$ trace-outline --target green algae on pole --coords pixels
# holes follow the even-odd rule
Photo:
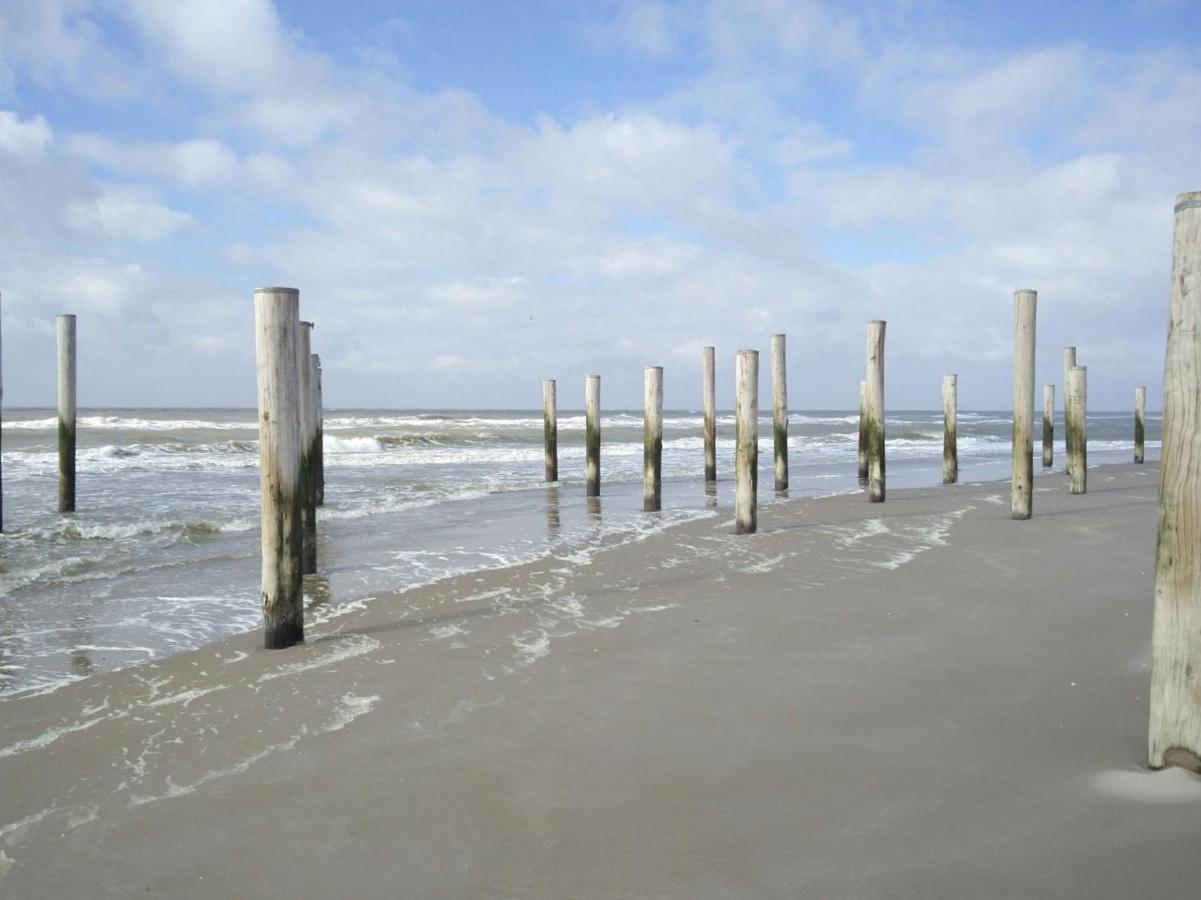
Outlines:
[[[1087,494],[1087,367],[1074,366],[1070,371],[1065,399],[1065,407],[1068,411],[1065,417],[1065,437],[1070,448],[1067,453],[1070,478],[1070,494]]]
[[[1030,519],[1032,514],[1034,377],[1035,373],[1035,338],[1037,293],[1033,290],[1019,290],[1014,292],[1013,309],[1014,334],[1012,455],[1011,476],[1011,518],[1018,520]]]
[[[300,489],[303,500],[302,507],[303,540],[302,569],[303,574],[314,574],[317,570],[317,555],[315,489],[313,471],[313,444],[316,432],[316,425],[312,400],[314,393],[311,365],[311,335],[313,326],[311,322],[301,321],[297,334],[297,368],[299,383],[300,455]]]
[[[943,463],[943,484],[956,484],[958,479],[957,432],[957,374],[943,374],[942,385],[942,396],[944,419]]]
[[[661,510],[662,423],[662,412],[663,368],[658,366],[647,366],[644,370],[644,464],[643,481],[644,511],[655,512]]]
[[[757,527],[758,431],[758,381],[759,353],[755,350],[739,350],[736,355],[735,416],[736,423],[735,452],[735,534],[755,534]]]
[[[299,324],[299,291],[293,288],[258,288],[254,294],[257,399],[260,447],[261,601],[264,623],[264,646],[269,649],[285,648],[304,641],[302,575],[304,494],[301,479],[301,407],[298,342]]]
[[[1144,461],[1145,418],[1146,386],[1140,386],[1135,389],[1134,441],[1134,462],[1141,465]]]
[[[716,428],[715,405],[715,347],[706,345],[702,350],[702,385],[704,464],[704,478],[706,483],[716,482]]]
[[[556,381],[552,379],[544,379],[542,385],[544,448],[544,481],[552,483],[558,481],[557,430],[557,414]]]
[[[773,434],[774,462],[774,486],[776,491],[787,491],[789,482],[788,465],[788,413],[787,390],[786,339],[785,334],[774,334],[770,340],[770,349],[772,372]]]
[[[323,417],[324,411],[321,361],[319,354],[313,354],[315,370],[315,399],[317,434],[314,446],[315,450],[315,476],[316,506],[324,506],[325,476],[324,470]]]
[[[885,502],[886,493],[884,394],[884,346],[886,321],[874,320],[867,323],[866,334],[866,397],[864,421],[864,440],[866,448],[869,502]]]
[[[1198,530],[1197,510],[1201,508],[1201,372],[1196,361],[1201,358],[1201,191],[1179,195],[1175,208],[1170,306],[1164,372],[1152,650],[1148,759],[1151,769],[1174,764],[1201,772],[1201,534]]]
[[[601,476],[600,463],[601,431],[600,400],[600,375],[587,375],[586,380],[585,403],[585,442],[586,456],[585,463],[586,485],[586,497],[596,497],[600,495]]]
[[[1053,465],[1054,410],[1054,394],[1055,388],[1053,384],[1045,384],[1043,391],[1042,447],[1042,465],[1045,469]]]
[[[58,434],[58,512],[74,512],[76,508],[76,316],[72,314],[56,316],[58,377],[57,382],[58,412],[57,426]]]
[[[867,391],[867,384],[866,380],[861,379],[859,383],[859,412],[858,435],[858,480],[861,485],[866,485],[868,480],[867,432],[866,427]]]

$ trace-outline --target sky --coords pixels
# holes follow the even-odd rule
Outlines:
[[[253,406],[253,288],[296,286],[322,360],[326,406],[536,408],[543,378],[558,378],[561,408],[581,407],[585,374],[601,373],[605,407],[640,407],[643,366],[663,365],[666,407],[700,405],[700,346],[717,346],[718,404],[731,406],[735,350],[761,349],[761,406],[767,405],[769,335],[788,334],[789,404],[795,409],[853,408],[863,374],[866,320],[886,319],[886,405],[898,409],[938,409],[941,373],[957,372],[961,409],[1006,409],[1011,403],[1013,291],[1038,290],[1037,383],[1060,383],[1060,347],[1076,344],[1094,409],[1130,409],[1135,385],[1149,386],[1148,407],[1160,408],[1175,194],[1201,188],[1200,4],[1186,0],[1107,3],[767,0],[182,0],[0,0],[0,289],[6,406],[54,403],[54,315],[78,314],[80,406]]]

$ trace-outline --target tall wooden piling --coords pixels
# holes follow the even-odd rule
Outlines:
[[[869,502],[884,502],[886,493],[884,393],[884,346],[886,322],[879,320],[867,322],[866,337],[866,397],[864,423],[867,460],[869,497]]]
[[[3,533],[3,494],[2,471],[2,447],[0,447],[0,533]],[[0,435],[2,435],[2,412],[3,390],[2,361],[0,363]],[[0,344],[2,344],[2,339],[0,339]]]
[[[735,414],[736,424],[735,481],[735,534],[751,534],[757,530],[758,423],[758,382],[759,352],[754,350],[739,350],[736,356]]]
[[[315,444],[315,469],[316,506],[324,506],[325,487],[323,429],[324,406],[323,401],[322,370],[319,354],[313,354],[315,370],[314,378],[315,382],[315,407],[317,434]]]
[[[1036,292],[1032,290],[1019,290],[1014,292],[1013,311],[1014,333],[1013,395],[1012,457],[1011,476],[1011,518],[1018,520],[1028,519],[1032,516],[1033,468],[1033,425],[1035,358]]]
[[[313,448],[316,432],[313,401],[314,395],[311,364],[311,334],[313,326],[311,322],[300,321],[297,336],[297,368],[299,385],[300,447],[301,452],[300,485],[303,500],[302,507],[303,550],[302,555],[302,573],[313,574],[317,572],[317,543]]]
[[[1071,346],[1062,348],[1061,358],[1062,372],[1063,410],[1065,425],[1064,433],[1065,449],[1065,472],[1070,478],[1071,442],[1071,435],[1066,427],[1069,414],[1068,379],[1071,369],[1076,366],[1077,352],[1076,347]]]
[[[304,494],[301,479],[301,402],[298,343],[299,323],[299,293],[295,288],[275,288],[256,289],[254,296],[257,393],[260,445],[261,595],[264,624],[264,646],[269,649],[284,648],[303,641],[303,609],[302,576]]]
[[[555,379],[544,379],[542,385],[544,447],[544,480],[551,483],[558,481],[557,428],[557,412],[556,383]]]
[[[1201,536],[1198,531],[1197,509],[1201,509],[1201,370],[1196,363],[1201,357],[1201,191],[1179,195],[1175,208],[1171,294],[1164,376],[1157,549],[1156,554],[1149,734],[1149,764],[1153,769],[1176,764],[1201,772],[1201,626]]]
[[[957,374],[943,374],[942,385],[942,396],[944,419],[943,463],[943,484],[954,484],[958,481],[957,430]]]
[[[322,433],[321,410],[319,396],[320,369],[318,355],[311,353],[306,361],[308,368],[308,391],[304,399],[307,405],[308,427],[310,438],[308,444],[309,474],[306,498],[312,516],[314,541],[311,563],[311,573],[316,573],[316,510],[320,503],[320,489],[322,461]]]
[[[770,344],[772,379],[774,473],[774,486],[776,491],[787,491],[789,482],[788,463],[788,415],[786,349],[786,336],[782,334],[771,335]]]
[[[1043,390],[1042,449],[1042,467],[1047,468],[1053,466],[1054,410],[1054,398],[1055,386],[1051,384],[1045,384]]]
[[[57,384],[58,410],[58,512],[74,512],[76,508],[76,316],[72,314],[56,316],[58,373]]]
[[[1140,386],[1135,388],[1134,435],[1134,462],[1141,465],[1144,461],[1145,420],[1146,386]]]
[[[859,381],[859,412],[858,435],[858,480],[861,485],[867,485],[868,479],[867,430],[866,426],[867,406],[867,382],[864,378]]]
[[[716,482],[716,425],[715,402],[715,347],[706,345],[702,350],[702,385],[704,464],[704,477],[706,483]]]
[[[600,463],[601,431],[600,375],[587,375],[586,380],[585,403],[585,442],[586,456],[585,463],[586,485],[586,496],[595,497],[600,495],[601,476]]]
[[[644,511],[654,512],[661,510],[662,425],[662,414],[663,368],[656,366],[648,366],[644,370]]]
[[[1068,438],[1067,464],[1070,477],[1070,493],[1075,494],[1083,494],[1087,492],[1087,371],[1086,367],[1074,366],[1069,373],[1068,387],[1065,397],[1065,434]]]

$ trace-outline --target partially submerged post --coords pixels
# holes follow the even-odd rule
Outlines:
[[[786,336],[782,334],[771,335],[770,345],[772,372],[773,430],[775,491],[784,491],[788,490],[788,413],[787,390],[786,349]]]
[[[943,484],[955,484],[958,478],[957,439],[957,374],[944,374],[942,382],[942,396],[944,419],[943,465]]]
[[[260,444],[261,599],[264,621],[264,646],[269,649],[284,648],[303,641],[302,550],[302,520],[304,501],[301,480],[300,380],[298,370],[299,292],[292,288],[260,288],[254,293],[257,391]]]
[[[544,379],[542,385],[544,448],[544,481],[549,482],[556,482],[558,478],[557,433],[557,414],[556,381],[552,379]]]
[[[586,379],[585,406],[585,420],[586,432],[585,436],[586,452],[585,468],[586,480],[586,496],[595,497],[600,495],[600,457],[601,435],[600,402],[600,375],[588,375]]]
[[[1054,413],[1054,384],[1045,384],[1043,391],[1042,449],[1042,466],[1046,468],[1051,467],[1053,463]]]
[[[644,372],[644,511],[655,512],[661,509],[662,418],[663,368],[658,366],[646,366]]]
[[[1014,326],[1013,405],[1011,487],[1011,518],[1019,520],[1029,519],[1032,514],[1033,450],[1033,428],[1035,353],[1036,292],[1032,290],[1019,290],[1014,293],[1013,317]]]
[[[758,397],[758,373],[759,353],[754,350],[739,350],[736,356],[735,416],[736,422],[735,475],[735,534],[753,534],[757,529]]]
[[[297,369],[299,382],[300,460],[300,489],[303,500],[302,505],[303,546],[302,561],[302,573],[313,574],[317,571],[316,522],[315,490],[313,480],[313,463],[312,450],[316,432],[313,403],[314,389],[312,382],[311,357],[311,335],[313,324],[301,320],[297,334]]]
[[[1149,765],[1155,769],[1174,764],[1201,771],[1201,633],[1201,536],[1198,532],[1197,510],[1201,507],[1201,374],[1195,362],[1201,355],[1201,191],[1178,196],[1175,211],[1171,295],[1164,376],[1157,549],[1156,554],[1149,731]]]
[[[868,480],[867,433],[866,425],[867,405],[867,382],[864,378],[859,381],[859,411],[858,434],[858,480],[861,485],[866,485]]]
[[[866,341],[866,398],[864,423],[867,460],[869,496],[869,502],[885,502],[885,473],[884,370],[884,345],[886,322],[879,320],[867,322]]]
[[[1067,428],[1067,422],[1069,414],[1068,380],[1071,369],[1076,366],[1076,347],[1071,346],[1062,348],[1062,374],[1063,408],[1065,423],[1064,435],[1065,445],[1065,471],[1070,478],[1071,436]]]
[[[704,469],[705,483],[716,482],[716,429],[715,406],[715,347],[706,345],[702,350],[702,385],[703,419]]]
[[[75,512],[76,506],[76,316],[72,314],[56,316],[58,373],[57,384],[58,410],[58,512]]]
[[[313,354],[315,369],[315,399],[317,430],[315,451],[316,506],[323,506],[325,482],[324,466],[323,421],[324,412],[321,362],[319,354]]]
[[[309,391],[304,399],[307,405],[310,439],[308,447],[309,459],[309,473],[307,499],[313,518],[314,528],[314,538],[316,534],[316,509],[321,504],[320,487],[321,481],[323,428],[321,420],[320,389],[320,365],[318,355],[311,353],[307,359]],[[316,573],[316,544],[314,540],[312,572]]]
[[[1067,393],[1065,397],[1065,407],[1068,411],[1065,420],[1065,431],[1070,449],[1067,454],[1068,469],[1070,477],[1070,493],[1075,494],[1087,493],[1087,368],[1077,366],[1070,369]]]
[[[1134,453],[1134,462],[1141,465],[1144,461],[1145,418],[1146,386],[1140,386],[1135,389]]]

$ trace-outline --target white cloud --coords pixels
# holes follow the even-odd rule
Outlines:
[[[53,140],[53,134],[49,125],[40,114],[23,121],[15,114],[7,110],[0,110],[0,148],[24,160],[29,160],[42,156]]]
[[[193,223],[191,216],[145,198],[137,196],[135,192],[114,190],[89,201],[69,204],[65,212],[66,222],[74,229],[113,239],[147,242],[158,241]]]

